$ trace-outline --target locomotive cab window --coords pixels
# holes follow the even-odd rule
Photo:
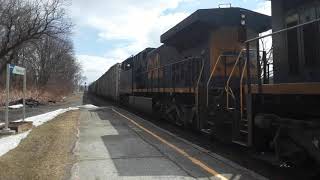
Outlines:
[[[301,74],[299,68],[305,67],[309,68],[313,68],[319,64],[320,54],[320,23],[314,23],[295,29],[287,31],[287,49],[289,73],[293,75]],[[286,19],[286,24],[287,28],[295,26],[301,24],[309,22],[318,18],[320,18],[320,6],[310,5],[304,7],[294,10],[293,9]]]
[[[303,27],[302,32],[304,57],[304,61],[306,66],[311,67],[317,64],[317,60],[318,62],[320,57],[319,51],[320,53],[319,49],[320,43],[319,44],[320,38],[320,34],[319,23],[314,23]],[[317,13],[318,8],[312,7],[308,7],[310,8],[304,8],[301,17],[301,23],[304,23],[309,22],[316,19],[316,18],[320,18],[319,10]]]

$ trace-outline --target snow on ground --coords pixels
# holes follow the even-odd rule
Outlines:
[[[94,109],[98,108],[98,107],[91,104],[86,104],[88,105],[76,106],[79,108],[90,109]]]
[[[15,135],[6,137],[4,138],[0,138],[0,156],[4,155],[5,154],[9,151],[17,147],[21,141],[22,139],[26,138],[31,131],[31,130],[20,134]]]
[[[36,127],[41,125],[48,121],[52,120],[53,119],[59,115],[72,110],[77,110],[80,108],[74,107],[68,107],[70,108],[63,109],[59,109],[54,111],[39,115],[27,118],[26,119],[25,121],[33,122],[33,125]],[[23,120],[18,120],[14,122],[20,122]]]
[[[69,111],[76,110],[80,109],[78,108],[90,109],[94,109],[99,107],[89,104],[87,105],[79,106],[75,107],[71,107],[63,109],[59,109],[54,111],[39,115],[27,118],[26,117],[26,121],[32,121],[34,126],[36,127],[41,125],[53,119],[59,115]],[[6,137],[2,138],[0,138],[0,156],[1,156],[5,154],[11,150],[17,147],[21,141],[22,140],[27,137],[31,130],[30,131],[19,134]],[[23,120],[17,120],[19,121],[15,121],[15,122],[19,122]],[[0,124],[1,126],[1,122]]]
[[[9,106],[10,109],[19,109],[23,107],[23,104],[19,104],[15,105]]]

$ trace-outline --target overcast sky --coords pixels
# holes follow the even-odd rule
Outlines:
[[[84,74],[88,79],[88,83],[95,81],[98,78],[110,67],[117,62],[121,62],[128,57],[142,50],[147,47],[158,47],[160,44],[160,35],[198,9],[216,8],[223,3],[231,3],[233,7],[240,7],[257,11],[267,14],[271,11],[269,2],[262,0],[72,0],[71,10],[70,11],[75,27],[73,38],[75,47],[76,55],[78,59],[81,63],[83,68]]]

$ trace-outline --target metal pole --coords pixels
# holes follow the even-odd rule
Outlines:
[[[262,90],[262,86],[261,77],[261,70],[260,55],[260,42],[261,41],[257,40],[256,45],[257,46],[256,49],[256,54],[257,52],[256,56],[257,60],[256,58],[257,72],[258,84],[259,88],[258,86],[259,94]]]
[[[26,97],[26,68],[24,73],[23,88],[23,123],[25,120],[25,111]]]
[[[267,60],[266,55],[267,57],[266,51],[263,51],[263,68],[264,74],[263,79],[263,83],[265,84],[269,83],[267,81]]]
[[[5,126],[4,130],[9,130],[9,115],[8,117],[9,113],[9,99],[10,95],[9,93],[10,83],[9,85],[10,77],[10,64],[7,64],[7,70],[6,85],[6,104],[5,119]]]
[[[252,137],[253,130],[252,125],[253,125],[252,118],[252,96],[251,91],[252,93],[251,84],[251,72],[250,52],[250,43],[246,43],[247,51],[247,71],[247,103],[247,110],[248,128],[248,146],[251,146],[252,144],[253,135]]]
[[[249,43],[255,41],[259,39],[261,39],[271,36],[279,34],[287,31],[301,27],[307,25],[317,22],[320,22],[320,18],[313,20],[305,23],[299,24],[298,25],[283,29],[279,30],[280,31],[273,32],[273,33],[262,36],[257,37],[252,39],[250,39],[244,42],[245,43]]]

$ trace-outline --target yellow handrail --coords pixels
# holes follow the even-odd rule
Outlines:
[[[227,95],[226,99],[227,97],[227,103],[226,101],[227,107],[228,110],[229,108],[229,88],[230,90],[229,86],[230,82],[236,67],[238,64],[240,60],[242,54],[245,50],[246,49],[242,49],[240,52],[238,57],[235,63],[229,76],[228,81],[227,81],[225,90],[226,90]]]
[[[207,99],[207,108],[209,104],[209,98],[208,100],[209,92],[209,85],[215,72],[220,61],[222,57],[233,57],[236,55],[219,55],[219,56],[214,66],[209,78],[207,82],[206,90],[207,96],[206,95]]]
[[[206,99],[207,97],[207,108],[209,104],[208,96],[209,94],[208,90],[209,91],[208,89],[210,88],[208,88],[213,75],[216,70],[218,63],[220,60],[222,56],[223,55],[220,55],[217,60],[213,69],[207,82],[206,92],[207,94]]]
[[[240,86],[240,106],[241,116],[241,120],[243,117],[243,104],[244,106],[243,101],[243,82],[245,71],[246,71],[247,61],[245,61],[244,67],[241,75]]]
[[[203,58],[202,59],[202,65],[200,73],[198,77],[197,83],[196,85],[196,89],[195,93],[196,93],[195,99],[197,107],[197,112],[199,108],[199,86],[201,79],[204,69],[204,64],[205,62]]]

